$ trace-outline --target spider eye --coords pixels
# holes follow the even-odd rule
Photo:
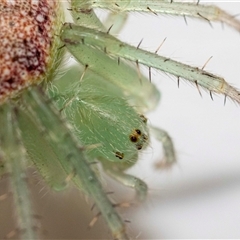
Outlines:
[[[141,145],[143,144],[137,144],[137,149],[140,150],[141,150],[143,146]]]
[[[135,132],[139,135],[141,135],[141,131],[139,129],[135,129]]]
[[[140,137],[142,133],[141,130],[137,129],[134,129],[130,136],[129,135],[130,141],[134,143],[139,141],[139,135]]]
[[[148,136],[145,134],[143,134],[143,138],[146,142],[148,140]]]
[[[145,123],[147,123],[147,119],[142,113],[140,116],[141,120]]]
[[[124,153],[122,153],[118,151],[116,153],[115,151],[115,156],[121,160],[124,158]]]
[[[136,142],[138,141],[137,137],[133,135],[130,135],[130,141],[135,143]]]

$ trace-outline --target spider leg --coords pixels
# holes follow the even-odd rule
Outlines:
[[[105,25],[108,30],[109,33],[110,31],[112,35],[117,35],[122,30],[126,23],[128,19],[128,15],[129,16],[127,12],[122,12],[118,13],[114,12],[110,12],[107,17],[107,18],[104,22],[103,21],[104,27]]]
[[[6,237],[7,238],[12,236],[16,237],[17,233],[23,239],[37,239],[38,235],[36,229],[36,219],[34,219],[34,213],[32,207],[30,195],[29,187],[25,170],[26,169],[27,159],[26,155],[23,150],[23,147],[20,140],[19,131],[13,108],[8,105],[10,104],[5,104],[1,109],[0,116],[1,130],[0,130],[2,138],[1,139],[1,147],[4,151],[6,158],[6,163],[4,167],[4,172],[8,172],[11,177],[9,179],[10,187],[14,203],[16,207],[15,209],[16,223],[17,224],[16,228],[11,231]]]
[[[136,69],[128,65],[123,61],[118,62],[118,59],[113,59],[109,57],[106,53],[98,49],[94,48],[89,48],[86,44],[78,44],[71,45],[69,49],[71,48],[71,52],[75,58],[85,66],[87,65],[89,70],[93,71],[97,75],[110,82],[117,86],[118,90],[123,92],[124,97],[129,100],[130,103],[142,112],[145,112],[154,109],[158,102],[160,97],[158,91],[154,85],[149,83],[149,80],[142,75],[140,80]],[[68,49],[68,45],[69,47],[68,39],[64,39],[63,42]],[[144,89],[144,91],[140,91],[139,89]],[[108,68],[105,67],[108,66]]]
[[[204,5],[194,2],[196,3],[177,2],[170,0],[161,0],[157,1],[147,0],[137,0],[124,1],[118,0],[114,1],[98,0],[92,3],[91,8],[101,8],[108,9],[114,12],[144,12],[151,13],[156,15],[161,14],[166,14],[182,16],[186,17],[187,16],[194,18],[202,19],[210,23],[212,21],[217,21],[222,22],[235,29],[240,32],[240,22],[235,18],[221,9],[213,5]]]
[[[168,168],[170,167],[177,161],[176,158],[174,147],[173,143],[171,138],[166,131],[162,130],[162,129],[151,126],[150,129],[151,134],[159,141],[162,143],[164,154],[164,159],[156,164],[156,168]]]
[[[80,0],[72,0],[71,3],[71,11],[74,22],[77,24],[88,27],[97,29],[101,29],[103,31],[107,31],[111,26],[111,33],[114,34],[118,34],[124,26],[126,22],[128,17],[128,13],[126,12],[110,12],[108,15],[106,20],[102,23],[96,15],[94,11],[93,12],[92,4],[90,1]]]
[[[125,173],[120,171],[118,171],[111,169],[105,169],[105,172],[112,178],[124,185],[128,187],[133,188],[136,192],[137,200],[142,201],[143,201],[146,199],[148,191],[148,188],[146,183],[140,179],[136,177]]]
[[[33,160],[41,160],[35,162],[36,166],[43,176],[52,177],[52,172],[61,175],[56,183],[61,183],[62,176],[61,172],[64,172],[65,179],[68,179],[71,175],[71,179],[79,189],[83,190],[92,197],[106,222],[112,234],[115,239],[129,239],[125,231],[125,225],[115,210],[112,204],[106,195],[96,175],[93,170],[91,165],[87,160],[84,147],[79,146],[78,142],[71,133],[71,127],[66,124],[55,107],[51,103],[40,87],[36,87],[27,92],[24,96],[24,103],[28,103],[28,107],[25,106],[16,113],[19,127],[24,134],[22,134],[22,142],[28,150],[29,155]],[[44,158],[47,153],[46,146],[49,146],[52,153],[52,158],[48,159]],[[41,126],[47,126],[48,134],[44,134],[41,130]],[[46,176],[43,172],[48,169],[48,165],[52,169]],[[54,172],[52,164],[59,165]],[[43,136],[43,141],[39,142],[40,136]],[[41,143],[45,141],[45,146]],[[34,112],[30,109],[34,108]]]
[[[223,78],[198,68],[190,66],[168,58],[134,47],[122,42],[110,35],[99,31],[78,26],[71,24],[65,24],[62,28],[61,40],[77,60],[83,63],[87,62],[95,63],[88,66],[96,72],[100,71],[104,71],[104,66],[101,66],[102,63],[98,60],[97,56],[102,50],[102,53],[116,59],[120,58],[160,70],[173,75],[179,78],[185,79],[191,82],[198,87],[200,86],[213,93],[217,93],[222,94],[236,102],[240,103],[240,92],[228,84]],[[153,91],[152,89],[143,87],[144,91],[144,96],[146,99],[145,91]],[[84,55],[88,50],[93,55]],[[132,83],[130,90],[134,90]],[[137,88],[139,96],[141,94]],[[92,61],[88,60],[92,57]]]
[[[73,54],[74,57],[85,66],[88,65],[88,69],[94,72],[99,76],[119,87],[117,88],[121,90],[125,98],[127,98],[131,105],[135,107],[141,112],[149,111],[155,108],[159,101],[160,95],[155,86],[149,83],[149,79],[141,75],[135,64],[131,66],[131,65],[119,57],[119,58],[114,59],[98,49],[91,49],[85,46],[78,45],[76,50]],[[126,20],[127,13],[117,14],[112,12],[105,23],[107,25],[106,29],[102,24],[97,17],[93,10],[91,2],[84,0],[71,0],[71,11],[74,22],[77,25],[85,26],[89,28],[100,30],[107,33],[116,33],[119,31]],[[108,23],[112,19],[118,23],[114,23],[111,29]],[[139,89],[144,89],[144,92]],[[67,46],[64,41],[63,44]]]
[[[84,0],[71,0],[71,9],[70,9],[73,20],[76,24],[77,24],[91,28],[100,29],[103,31],[106,30],[104,26],[96,15],[92,8],[91,9],[92,4],[91,2]]]

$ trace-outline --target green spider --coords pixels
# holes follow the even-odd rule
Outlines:
[[[116,39],[111,34],[118,33],[124,24],[128,11],[148,12],[156,15],[160,13],[197,17],[209,22],[216,20],[221,21],[240,31],[240,22],[217,8],[203,6],[198,3],[177,3],[170,1],[87,1],[71,0],[69,8],[73,19],[73,23],[65,23],[62,3],[57,1],[38,0],[29,5],[30,0],[9,1],[1,0],[0,7],[0,26],[2,30],[0,34],[2,41],[0,49],[0,100],[1,104],[0,113],[0,134],[0,154],[1,166],[0,173],[2,178],[7,172],[16,209],[17,228],[12,231],[23,239],[34,239],[39,237],[35,225],[34,213],[25,173],[30,159],[47,184],[54,190],[64,190],[70,181],[92,198],[106,222],[110,231],[115,239],[129,239],[125,226],[98,180],[99,171],[96,161],[100,162],[105,172],[117,181],[135,189],[138,200],[143,201],[147,194],[147,185],[141,180],[123,172],[137,162],[139,153],[148,146],[150,132],[162,142],[165,156],[159,167],[170,167],[176,160],[172,142],[165,131],[149,125],[145,113],[155,108],[159,100],[159,94],[156,88],[151,82],[151,69],[157,69],[176,76],[178,81],[183,78],[194,83],[198,90],[200,86],[210,91],[210,97],[215,93],[220,93],[240,103],[240,92],[226,83],[224,79],[198,68],[189,66],[141,49],[141,46],[133,47]],[[111,27],[104,27],[95,14],[92,8],[105,8],[112,11],[107,22],[114,20]],[[59,76],[59,69],[66,50],[79,62]],[[140,64],[149,67],[149,78],[142,76],[139,69]],[[134,62],[136,66],[130,65],[128,61]]]

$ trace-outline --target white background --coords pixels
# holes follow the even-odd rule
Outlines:
[[[136,234],[139,233],[139,238],[151,239],[168,238],[240,238],[240,110],[239,105],[227,100],[224,107],[224,96],[214,96],[214,102],[210,98],[209,93],[202,90],[203,97],[201,98],[195,86],[191,86],[182,80],[178,90],[176,78],[156,73],[155,79],[162,94],[162,99],[155,113],[149,115],[151,123],[165,129],[171,136],[175,145],[178,162],[170,171],[158,171],[153,169],[153,163],[161,156],[161,152],[156,152],[159,143],[152,143],[152,148],[148,149],[148,155],[130,172],[136,174],[148,183],[150,190],[150,195],[146,204],[132,213],[135,215],[127,215],[131,220]],[[155,50],[164,38],[168,37],[158,53],[160,54],[201,68],[210,56],[214,56],[204,69],[221,76],[234,86],[240,89],[240,34],[224,24],[224,30],[220,24],[214,24],[212,29],[206,21],[191,20],[187,18],[188,26],[182,17],[163,16],[159,17],[140,14],[134,14],[128,26],[128,31],[122,38],[137,45],[140,39],[144,38],[142,46],[146,49]],[[240,13],[240,2],[224,1],[213,3],[234,15]]]

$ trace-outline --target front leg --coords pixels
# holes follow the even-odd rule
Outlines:
[[[156,139],[162,143],[163,150],[164,154],[164,157],[162,161],[156,163],[155,166],[157,168],[163,169],[171,167],[175,162],[176,164],[176,157],[173,143],[171,138],[166,131],[159,128],[153,127],[151,125],[150,130],[152,134]]]
[[[104,171],[112,178],[124,185],[128,187],[133,188],[136,192],[136,194],[137,200],[142,201],[143,201],[146,199],[148,190],[148,187],[146,183],[140,179],[136,177],[125,173],[120,171],[113,170],[108,169]]]

